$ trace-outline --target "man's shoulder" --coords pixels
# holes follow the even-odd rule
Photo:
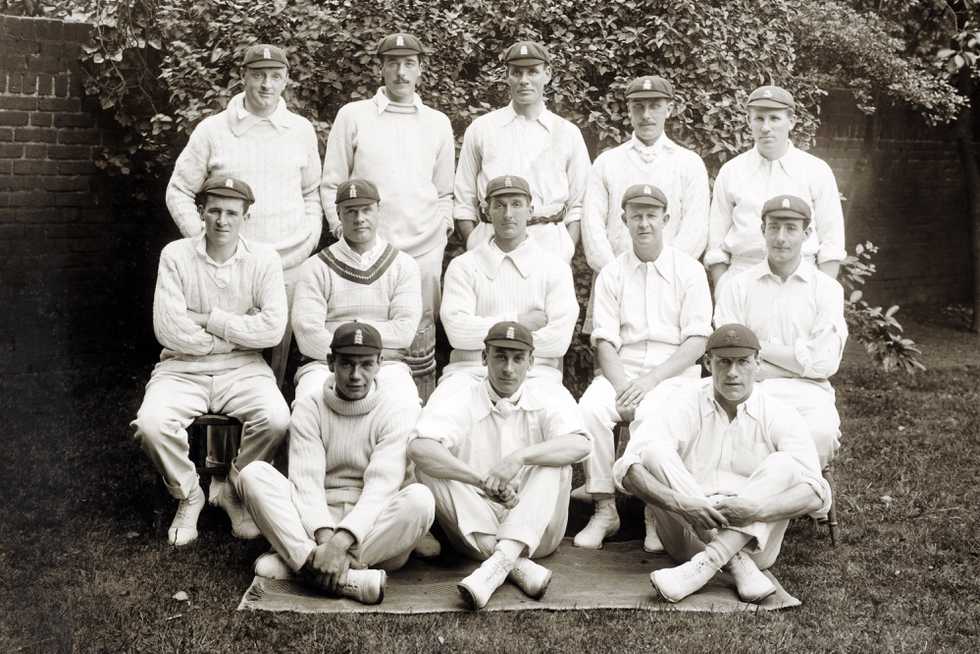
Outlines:
[[[417,261],[411,255],[399,250],[395,250],[396,254],[394,259],[394,263],[397,267],[410,270],[411,271],[416,271],[420,270]]]
[[[252,240],[248,240],[246,243],[250,255],[258,262],[265,263],[269,263],[273,262],[281,264],[281,259],[279,253],[275,248],[268,244]]]
[[[668,245],[666,248],[670,253],[674,260],[675,269],[682,273],[684,277],[695,276],[705,274],[704,267],[699,261],[686,252],[676,247]]]
[[[370,112],[374,114],[378,114],[378,105],[372,97],[367,99],[355,100],[342,105],[337,114],[338,119],[342,116],[358,116]]]
[[[607,148],[597,155],[593,163],[593,167],[599,167],[610,164],[619,158],[625,156],[628,152],[631,146],[631,141],[627,140],[626,142]]]
[[[724,163],[719,170],[719,177],[724,173],[730,173],[740,167],[747,165],[751,160],[754,154],[754,148],[750,148],[750,149],[736,155]]]

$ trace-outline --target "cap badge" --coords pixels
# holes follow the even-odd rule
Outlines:
[[[354,344],[359,345],[363,345],[363,333],[361,329],[356,329],[354,335]]]
[[[399,35],[396,38],[396,46],[402,47],[406,44],[405,43],[403,36]]]
[[[766,89],[762,94],[764,97],[771,98],[773,97],[772,91],[768,89]]]
[[[643,192],[647,195],[652,195],[652,191],[650,187],[651,186],[644,186]]]
[[[267,60],[272,58],[271,56],[270,49],[268,48],[264,48],[263,51],[263,59],[267,59]]]
[[[225,187],[234,189],[234,183],[233,179],[229,178],[227,178],[224,185]]]
[[[645,90],[650,90],[651,88],[651,83],[649,79],[645,80],[644,81],[642,87]]]
[[[505,177],[505,181],[504,186],[509,187],[513,186],[512,181],[510,176]]]
[[[352,184],[349,188],[349,192],[348,199],[356,199],[357,197],[357,186]]]
[[[520,48],[520,55],[528,55],[528,50],[527,46],[523,45]]]
[[[726,331],[726,336],[729,341],[735,341],[737,338],[737,333],[734,329]]]
[[[791,205],[790,201],[788,198],[784,198],[781,203],[781,207],[787,209],[789,209]]]
[[[506,331],[506,338],[509,339],[514,339],[515,337],[515,329],[512,327],[508,327]]]

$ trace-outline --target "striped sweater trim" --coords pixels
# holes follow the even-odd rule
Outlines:
[[[398,250],[388,244],[375,263],[366,270],[361,270],[341,261],[326,247],[317,255],[331,270],[344,279],[353,283],[365,285],[371,285],[383,276],[398,255]]]

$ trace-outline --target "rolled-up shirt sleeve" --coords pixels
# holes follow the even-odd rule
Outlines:
[[[592,166],[588,176],[585,195],[583,201],[583,212],[581,222],[581,235],[587,262],[594,271],[599,272],[616,257],[608,237],[606,223],[609,201],[607,183],[605,179],[605,160],[600,156]]]
[[[818,161],[819,169],[815,174],[816,181],[813,185],[814,199],[814,223],[819,241],[819,247],[817,253],[817,263],[823,263],[829,261],[843,261],[846,257],[844,219],[840,199],[840,194],[833,172],[825,162]]]
[[[681,302],[680,319],[681,337],[684,341],[688,338],[700,336],[706,337],[711,335],[712,307],[711,297],[705,270],[699,265],[684,281],[685,285],[683,296]]]
[[[604,267],[597,278],[593,300],[593,329],[590,340],[594,348],[600,340],[608,342],[618,351],[622,348],[620,309],[620,291],[622,287],[621,277],[623,273],[617,259]]]
[[[725,167],[723,167],[715,180],[709,212],[708,236],[707,249],[704,256],[704,265],[709,268],[713,265],[721,263],[729,264],[731,257],[725,244],[725,239],[733,224],[733,210],[734,204],[727,189],[728,181],[728,175]]]
[[[464,137],[454,180],[454,190],[453,219],[463,221],[479,222],[480,200],[478,196],[478,177],[481,166],[481,155],[479,143],[479,127],[474,123],[469,126],[464,133]]]

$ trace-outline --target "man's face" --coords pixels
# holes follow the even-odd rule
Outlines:
[[[415,93],[417,84],[422,68],[418,55],[413,54],[409,55],[403,55],[383,56],[381,71],[388,97],[395,102],[407,103],[412,101]]]
[[[205,225],[205,237],[208,244],[218,247],[237,243],[243,223],[248,217],[246,201],[242,199],[226,197],[209,194],[205,197],[202,213]]]
[[[544,88],[551,80],[551,67],[542,63],[533,65],[519,65],[509,64],[507,68],[507,81],[510,91],[511,100],[517,105],[532,105],[541,101],[544,96]]]
[[[664,228],[670,217],[664,208],[639,203],[627,202],[623,217],[633,243],[636,246],[662,245]]]
[[[362,399],[367,395],[380,368],[380,354],[352,354],[338,353],[330,355],[328,362],[329,368],[334,374],[335,392],[343,399],[354,401]]]
[[[488,209],[494,231],[494,235],[498,242],[509,243],[517,243],[523,241],[526,236],[527,224],[531,211],[531,205],[530,198],[520,193],[498,195],[490,198]]]
[[[339,214],[344,238],[351,244],[363,244],[372,242],[375,237],[379,213],[378,203],[373,202],[369,204],[342,205],[339,210]]]
[[[488,344],[483,354],[483,360],[487,368],[489,381],[497,393],[503,397],[508,397],[518,390],[524,381],[528,371],[533,362],[533,354],[528,350],[507,348]]]
[[[809,235],[810,231],[809,226],[804,227],[804,219],[767,216],[763,221],[762,229],[766,244],[768,260],[777,264],[791,263],[799,258],[803,243]]]
[[[649,145],[656,141],[663,133],[666,121],[673,111],[673,102],[665,98],[640,98],[631,100],[627,103],[631,125],[636,135],[644,144]]]
[[[717,399],[723,399],[733,405],[743,402],[751,395],[754,383],[755,375],[759,367],[758,354],[754,353],[741,356],[726,356],[710,353],[708,355],[709,366],[712,376],[714,392]]]
[[[273,67],[265,68],[247,67],[242,71],[246,100],[248,109],[254,113],[267,114],[274,111],[285,88],[288,81],[288,70],[284,67]]]
[[[756,108],[749,108],[747,118],[753,139],[760,152],[768,158],[777,158],[783,154],[787,146],[790,134],[796,123],[795,115],[790,109]]]

